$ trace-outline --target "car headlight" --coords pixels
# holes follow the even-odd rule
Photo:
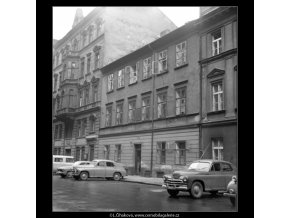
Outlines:
[[[234,189],[229,189],[229,193],[231,194],[235,193]]]
[[[181,176],[180,178],[183,182],[187,182],[188,181],[188,177],[186,176]]]

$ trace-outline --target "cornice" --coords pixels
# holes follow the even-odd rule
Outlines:
[[[206,64],[214,61],[217,60],[224,58],[227,56],[234,54],[237,54],[237,48],[232,49],[221,53],[217,55],[207,58],[204,59],[199,61],[200,64]]]

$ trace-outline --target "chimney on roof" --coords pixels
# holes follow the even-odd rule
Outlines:
[[[72,28],[73,28],[84,18],[82,9],[81,8],[77,8],[73,24]]]
[[[168,29],[163,30],[160,34],[160,37],[162,37],[170,32],[170,30]]]

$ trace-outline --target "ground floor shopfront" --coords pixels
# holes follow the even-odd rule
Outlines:
[[[117,134],[104,135],[100,134],[98,150],[98,158],[110,159],[122,163],[126,168],[129,175],[136,175],[147,176],[151,175],[151,163],[152,165],[152,176],[162,176],[163,174],[170,173],[178,169],[183,169],[186,165],[199,158],[200,153],[199,144],[199,127],[191,127],[187,128],[181,127],[183,128],[159,129],[154,130],[153,137],[153,147],[152,144],[152,131],[125,132]]]

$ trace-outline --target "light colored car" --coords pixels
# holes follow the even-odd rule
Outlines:
[[[229,182],[227,188],[227,192],[223,194],[225,195],[223,196],[225,196],[229,197],[231,202],[233,206],[235,206],[237,194],[237,176],[233,176],[231,181]]]
[[[194,198],[200,198],[203,194],[203,192],[209,192],[215,194],[219,191],[227,191],[227,186],[233,175],[236,175],[236,170],[234,166],[230,163],[225,161],[217,160],[199,160],[193,162],[187,169],[173,172],[173,175],[164,175],[164,183],[162,187],[166,188],[170,196],[175,196],[181,191],[188,192]]]
[[[109,179],[113,179],[117,181],[121,179],[125,176],[127,175],[127,173],[124,167],[119,163],[110,160],[96,159],[98,160],[94,160],[94,167],[90,168],[86,168],[81,166],[74,167],[74,174],[73,176],[75,179],[86,180],[89,178],[100,177]]]
[[[59,167],[57,170],[56,174],[61,176],[63,178],[68,177],[72,177],[73,173],[74,167],[80,166],[88,168],[90,167],[94,167],[94,162],[92,161],[78,161],[72,164],[74,165],[71,166],[67,166]]]
[[[53,173],[57,173],[56,172],[59,167],[68,166],[72,166],[75,161],[74,162],[74,157],[72,156],[57,155],[53,155]]]

